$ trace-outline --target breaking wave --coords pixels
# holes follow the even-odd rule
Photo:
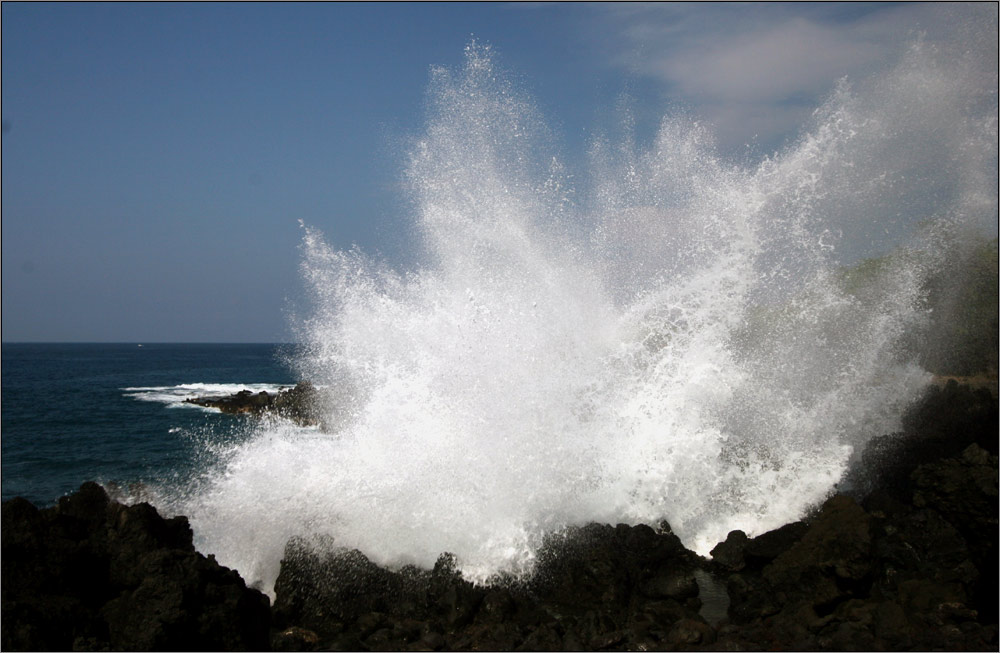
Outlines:
[[[715,152],[709,127],[681,116],[667,116],[651,144],[594,142],[590,174],[572,177],[547,145],[552,140],[531,101],[506,82],[486,48],[470,45],[463,70],[433,69],[428,127],[409,154],[405,177],[423,257],[420,268],[400,273],[355,251],[331,248],[316,229],[306,228],[302,268],[315,308],[299,325],[304,354],[295,362],[302,377],[329,388],[327,428],[318,431],[272,422],[232,448],[174,507],[191,518],[200,547],[270,592],[285,544],[291,536],[329,536],[381,563],[431,566],[442,551],[453,552],[465,577],[482,582],[499,572],[528,573],[544,534],[589,521],[656,524],[665,518],[686,545],[703,554],[736,527],[753,536],[798,518],[830,494],[870,437],[898,429],[900,417],[931,379],[904,343],[928,319],[922,286],[962,230],[996,226],[996,74],[983,80],[979,60],[916,42],[892,69],[859,85],[839,84],[793,145],[754,164],[736,164]],[[844,283],[843,266],[895,247],[878,277],[860,289]]]

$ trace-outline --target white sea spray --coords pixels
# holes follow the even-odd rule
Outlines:
[[[285,544],[293,536],[332,536],[338,545],[359,549],[377,563],[431,566],[441,552],[453,552],[465,577],[482,582],[498,572],[528,573],[544,534],[591,521],[656,524],[665,518],[686,545],[704,554],[735,527],[753,536],[798,518],[830,494],[868,438],[898,429],[901,415],[930,379],[900,342],[926,318],[920,285],[941,257],[933,235],[944,229],[996,220],[996,95],[984,105],[978,67],[917,42],[894,68],[857,86],[841,83],[792,147],[751,165],[737,165],[715,153],[709,127],[669,115],[648,147],[594,143],[591,180],[576,185],[548,147],[549,137],[531,102],[505,82],[486,49],[470,45],[463,71],[433,71],[429,125],[410,153],[406,177],[424,257],[421,267],[404,273],[379,265],[359,251],[332,249],[316,229],[305,229],[302,269],[315,309],[299,326],[304,353],[297,364],[302,377],[331,389],[327,429],[305,429],[275,420],[216,455],[214,467],[171,506],[191,518],[200,548],[270,592]],[[836,274],[845,253],[875,254],[889,233],[902,243],[880,283],[863,297],[845,291]]]

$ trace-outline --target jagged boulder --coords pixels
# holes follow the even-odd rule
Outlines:
[[[528,580],[500,579],[488,586],[472,585],[456,571],[454,557],[444,553],[431,572],[409,568],[393,571],[376,566],[358,551],[338,548],[331,542],[289,541],[275,589],[274,621],[280,631],[273,644],[278,649],[303,642],[303,629],[317,636],[317,646],[337,649],[365,647],[374,650],[396,650],[404,648],[513,650],[521,647],[531,650],[660,647],[714,641],[714,631],[699,615],[698,586],[693,575],[698,560],[670,532],[655,532],[652,528],[592,524],[552,536],[542,550],[536,574]]]
[[[286,547],[275,589],[274,620],[281,632],[275,642],[275,648],[281,648],[296,638],[301,640],[304,630],[316,635],[315,645],[338,650],[363,648],[393,650],[415,646],[439,648],[464,635],[460,631],[469,629],[490,590],[467,583],[455,569],[452,557],[444,553],[432,571],[423,571],[409,566],[395,572],[376,565],[359,551],[338,547],[331,541],[307,541],[295,538]],[[494,596],[484,613],[484,621],[491,614],[505,615],[503,605]]]
[[[998,525],[997,514],[998,490],[998,458],[976,444],[971,444],[959,456],[920,466],[910,475],[914,488],[913,502],[916,507],[928,507],[937,511],[955,526],[975,539],[988,541],[991,535],[996,535]]]
[[[838,494],[830,498],[824,505],[801,539],[762,570],[763,575],[773,586],[786,588],[791,591],[806,589],[803,584],[807,577],[849,581],[862,579],[869,574],[871,566],[871,517],[850,497]],[[823,600],[822,595],[813,594],[814,599]]]
[[[972,603],[980,612],[996,614],[999,608],[996,581],[999,572],[998,567],[998,457],[973,443],[959,456],[920,466],[910,475],[914,489],[913,502],[916,507],[933,509],[958,531],[968,544],[970,560],[980,573],[972,593]]]
[[[901,431],[877,437],[868,443],[859,461],[850,472],[846,484],[854,488],[852,493],[860,498],[875,497],[888,497],[897,502],[910,503],[914,490],[911,474],[917,467],[961,454],[970,444],[976,444],[994,456],[998,455],[998,399],[985,389],[974,389],[951,380],[942,387],[930,386],[922,399],[911,407],[903,417]]]
[[[749,540],[745,532],[741,530],[733,530],[727,536],[726,540],[718,544],[711,550],[710,554],[714,562],[718,565],[730,571],[738,571],[742,569],[746,566],[745,555],[745,550]]]

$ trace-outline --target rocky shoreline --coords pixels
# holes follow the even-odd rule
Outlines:
[[[446,553],[431,570],[381,568],[356,551],[288,542],[272,603],[233,572],[194,550],[186,517],[162,518],[149,504],[123,505],[111,500],[101,486],[89,482],[54,507],[40,510],[21,497],[2,503],[2,649],[6,650],[981,650],[997,650],[998,429],[996,397],[952,382],[932,388],[904,419],[904,432],[875,440],[847,481],[851,492],[833,495],[807,518],[753,538],[735,530],[705,559],[684,548],[665,522],[658,527],[590,524],[550,538],[541,552],[537,571],[530,580],[500,579],[486,587],[463,580]]]
[[[185,403],[217,409],[226,414],[255,416],[259,418],[271,415],[287,418],[302,426],[312,426],[321,424],[319,392],[309,381],[303,381],[288,389],[282,389],[273,394],[263,391],[254,393],[249,390],[243,390],[234,394],[221,397],[194,397],[185,399]]]

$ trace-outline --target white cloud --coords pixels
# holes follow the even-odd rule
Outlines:
[[[845,38],[845,33],[796,18],[766,31],[736,36],[722,47],[702,47],[648,62],[647,72],[676,85],[687,96],[712,100],[751,102],[760,101],[780,101],[795,95],[827,90],[830,81],[883,55],[885,47],[872,43]]]
[[[931,40],[948,37],[959,17],[982,9],[971,5],[946,6],[938,3],[899,5],[831,4],[667,4],[605,6],[600,19],[605,47],[613,66],[631,74],[660,82],[666,99],[683,103],[715,125],[719,144],[731,149],[753,140],[766,143],[794,133],[841,77],[860,79],[890,64],[902,53],[904,43],[922,31]]]

